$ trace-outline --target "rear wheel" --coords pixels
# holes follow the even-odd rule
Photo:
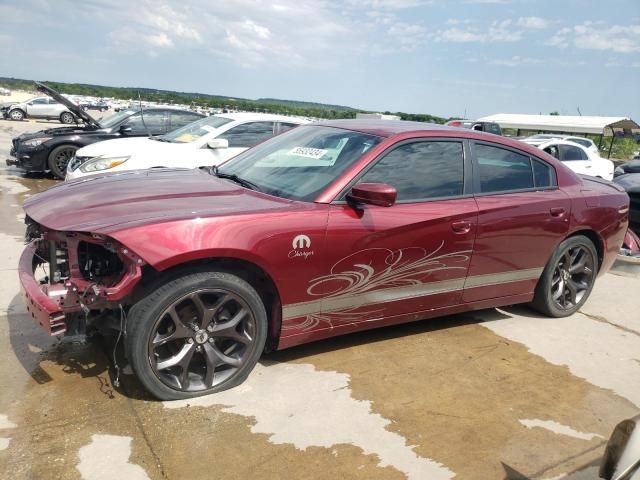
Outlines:
[[[591,292],[596,278],[598,266],[598,257],[595,247],[590,239],[581,235],[576,235],[563,241],[547,264],[538,283],[532,305],[535,309],[546,315],[553,317],[564,317],[573,314],[585,303]]]
[[[25,112],[19,109],[14,109],[10,111],[9,116],[12,120],[17,121],[23,121],[26,115]]]
[[[141,382],[151,394],[160,399],[167,400],[195,397],[228,389],[243,382],[256,364],[264,348],[267,334],[267,318],[264,306],[258,294],[247,282],[232,274],[219,272],[202,272],[182,276],[165,283],[131,308],[127,324],[126,350],[133,369]]]
[[[74,123],[75,119],[73,115],[71,113],[67,112],[63,112],[60,116],[60,122],[64,124],[70,124]]]
[[[74,155],[78,147],[73,145],[60,145],[52,150],[48,158],[48,164],[51,171],[57,178],[63,179],[65,178],[67,166],[69,162]]]

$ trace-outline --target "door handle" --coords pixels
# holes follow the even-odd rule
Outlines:
[[[554,208],[550,208],[550,212],[551,216],[556,217],[563,217],[566,212],[566,210],[562,207],[552,207]]]
[[[592,168],[592,166],[590,165],[586,165],[585,168],[588,169]]]
[[[466,221],[455,221],[451,223],[451,227],[454,232],[459,234],[463,234],[468,233],[471,229],[471,223]]]

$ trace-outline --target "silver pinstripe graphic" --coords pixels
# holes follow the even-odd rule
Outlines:
[[[419,297],[462,290],[464,288],[473,288],[504,284],[520,281],[538,279],[544,268],[533,268],[475,276],[435,282],[418,283],[410,286],[385,288],[356,294],[347,295],[331,296],[319,300],[283,305],[283,320],[287,320],[308,315],[320,314],[322,305],[325,313],[353,310],[362,307]]]

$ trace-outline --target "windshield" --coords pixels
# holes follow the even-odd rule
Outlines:
[[[123,120],[135,112],[129,111],[121,111],[110,116],[103,120],[100,120],[99,124],[101,128],[110,128],[116,125]]]
[[[206,117],[186,125],[178,129],[168,133],[160,137],[161,140],[176,143],[190,143],[210,133],[219,127],[232,121],[232,119],[213,115],[215,116]]]
[[[374,146],[381,142],[382,138],[357,132],[330,127],[312,126],[300,126],[263,143],[234,158],[220,167],[219,172],[228,175],[235,175],[258,186],[261,191],[272,195],[295,200],[312,201],[316,196]]]

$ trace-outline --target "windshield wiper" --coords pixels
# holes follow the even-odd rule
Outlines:
[[[151,136],[153,137],[147,137],[149,138],[156,141],[165,142],[170,142],[170,141],[165,139],[161,137],[155,137]]]
[[[229,174],[223,173],[218,171],[218,166],[213,166],[208,169],[209,174],[213,175],[219,178],[226,179],[230,180],[244,187],[257,191],[262,191],[260,187],[256,184],[252,182],[242,178],[235,174]]]

